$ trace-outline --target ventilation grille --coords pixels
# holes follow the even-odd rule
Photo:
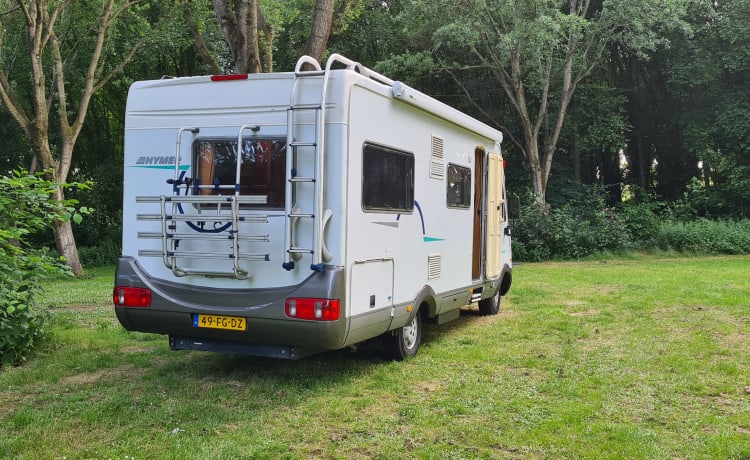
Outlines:
[[[429,254],[428,257],[428,279],[435,279],[440,278],[442,269],[442,254]]]
[[[443,179],[445,174],[444,167],[444,139],[441,137],[433,135],[431,141],[430,178]]]

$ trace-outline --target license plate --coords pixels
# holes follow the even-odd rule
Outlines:
[[[226,316],[199,314],[193,316],[193,323],[194,327],[203,328],[219,329],[239,331],[246,331],[247,327],[246,318],[240,317]]]

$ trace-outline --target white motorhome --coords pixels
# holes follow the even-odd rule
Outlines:
[[[301,57],[294,72],[247,75],[200,76],[137,82],[129,90],[126,113],[122,257],[118,261],[113,299],[118,320],[128,330],[167,334],[172,349],[204,350],[293,359],[321,351],[346,347],[382,335],[387,350],[398,360],[417,354],[424,319],[442,323],[457,318],[461,307],[477,301],[480,314],[497,314],[501,297],[510,289],[512,264],[500,132],[412,88],[392,80],[342,56],[331,55],[324,69],[310,57]]]

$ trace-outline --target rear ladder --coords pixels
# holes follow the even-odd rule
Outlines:
[[[287,180],[285,194],[285,205],[287,220],[285,236],[286,255],[281,267],[289,271],[296,269],[296,262],[305,254],[312,255],[311,270],[320,272],[324,269],[321,256],[322,238],[321,218],[322,214],[323,176],[323,150],[325,119],[325,87],[327,83],[327,74],[324,78],[320,101],[313,103],[303,104],[299,102],[298,86],[301,80],[306,77],[320,76],[322,71],[318,62],[307,56],[303,56],[297,63],[294,73],[294,79],[290,93],[290,104],[287,110]],[[302,130],[298,129],[297,117],[307,112],[313,112],[314,118],[313,135],[311,139],[303,139]],[[302,219],[311,220],[312,232],[308,245],[302,246],[296,240],[301,237],[296,229]],[[298,168],[299,160],[302,155],[311,155],[313,166],[312,175],[300,176]],[[304,64],[311,64],[315,70],[311,71],[302,71]],[[307,187],[308,194],[303,193],[302,187]],[[299,198],[303,196],[308,196],[307,201]],[[300,140],[294,135],[300,134]]]
[[[319,272],[323,270],[323,260],[328,261],[331,257],[324,243],[323,233],[326,223],[333,215],[329,209],[323,210],[325,143],[325,117],[328,85],[333,64],[338,62],[353,70],[386,84],[392,85],[393,81],[362,66],[356,62],[337,54],[333,54],[328,58],[324,71],[313,57],[303,56],[296,63],[287,116],[287,160],[286,209],[287,221],[285,237],[286,255],[282,265],[285,270],[292,270],[296,268],[295,261],[299,260],[303,254],[312,254],[311,270]],[[314,77],[323,75],[319,101],[311,104],[299,103],[298,86],[305,77]],[[295,139],[295,133],[300,132],[296,121],[297,115],[306,111],[313,111],[315,116],[314,134],[312,139]],[[313,229],[309,246],[297,245],[297,225],[302,218],[311,220]],[[307,177],[299,176],[297,168],[298,160],[306,149],[308,155],[312,155],[314,166],[312,175]],[[313,192],[306,195],[313,197],[306,203],[298,202],[297,198],[303,193],[298,193],[303,185],[311,186]],[[307,64],[313,67],[313,71],[301,70]]]

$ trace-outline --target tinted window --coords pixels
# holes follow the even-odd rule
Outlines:
[[[469,168],[462,167],[457,165],[449,164],[447,170],[447,179],[446,183],[447,189],[447,207],[469,207],[471,202],[471,172]]]
[[[267,196],[266,207],[283,208],[285,204],[286,148],[285,139],[243,139],[242,145],[240,175],[240,195]],[[221,139],[200,139],[193,144],[193,164],[195,172],[194,179],[199,180],[201,185],[211,185],[218,183],[223,186],[228,185],[230,189],[201,188],[200,195],[215,195],[219,193],[226,195],[233,194],[237,168],[237,140]]]
[[[362,205],[365,210],[410,211],[414,208],[414,156],[410,153],[390,148],[372,144],[365,144],[363,150],[363,174]]]

